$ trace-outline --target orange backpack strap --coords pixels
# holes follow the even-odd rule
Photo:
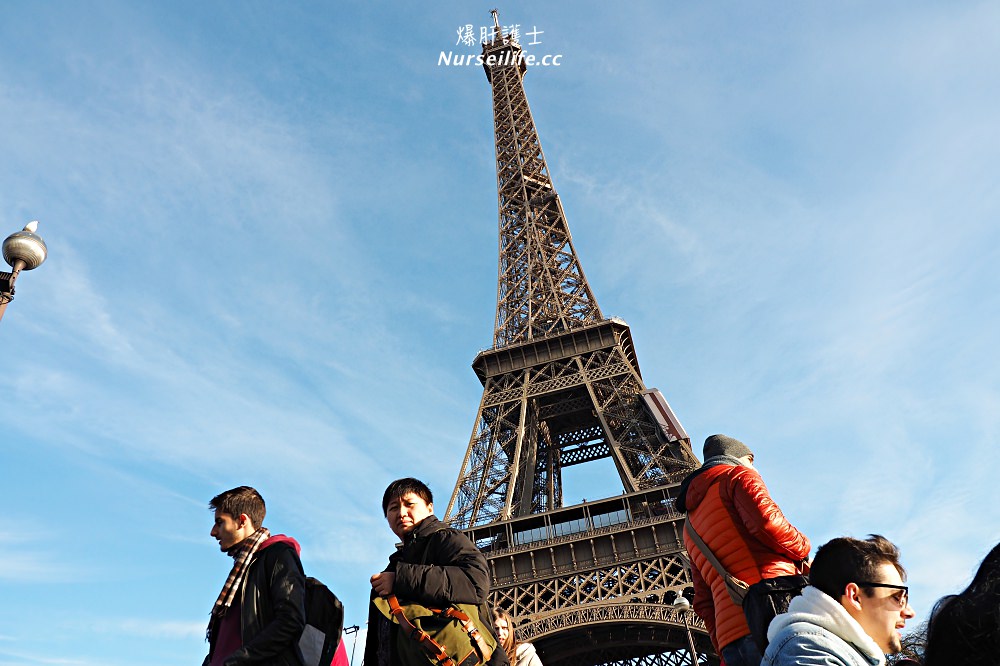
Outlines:
[[[455,666],[453,661],[442,646],[436,642],[426,633],[411,623],[405,615],[395,595],[387,595],[387,600],[392,614],[396,619],[401,628],[406,631],[411,639],[417,642],[427,655],[442,666]]]
[[[454,618],[459,621],[463,628],[469,635],[478,647],[483,657],[484,661],[488,661],[492,655],[492,650],[486,642],[478,628],[469,616],[456,607],[452,606],[441,612],[446,616]]]
[[[384,597],[388,603],[390,611],[403,631],[408,635],[411,640],[415,641],[430,659],[441,666],[460,666],[448,654],[444,647],[433,639],[430,635],[413,624],[406,616],[395,594]],[[493,651],[483,638],[479,630],[469,616],[456,607],[452,606],[443,610],[428,608],[431,612],[456,620],[470,636],[479,649],[484,662],[489,660]],[[474,663],[479,663],[477,658]]]

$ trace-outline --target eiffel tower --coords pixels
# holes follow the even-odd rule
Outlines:
[[[704,625],[687,603],[693,592],[682,535],[683,517],[673,506],[680,480],[698,465],[686,433],[659,391],[645,388],[627,323],[603,316],[576,254],[560,198],[555,191],[522,85],[526,68],[517,39],[504,34],[494,9],[492,38],[483,45],[484,69],[492,87],[499,210],[499,286],[493,347],[477,355],[472,365],[484,388],[472,436],[444,520],[467,533],[488,558],[492,580],[491,604],[512,613],[518,637],[533,642],[546,666],[609,664],[664,666],[718,664]],[[623,494],[565,507],[563,500],[562,470],[609,457],[621,478]]]

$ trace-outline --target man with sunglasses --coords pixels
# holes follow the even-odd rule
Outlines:
[[[885,655],[899,652],[902,648],[900,631],[914,614],[908,602],[908,588],[904,585],[905,571],[899,561],[899,551],[887,538],[872,534],[867,540],[845,537],[837,538],[820,547],[814,559],[810,574],[811,585],[804,589],[802,595],[792,600],[787,613],[775,617],[768,629],[769,643],[762,664],[776,666],[808,665],[879,666],[885,665]]]

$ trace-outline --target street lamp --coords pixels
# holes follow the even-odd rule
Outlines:
[[[684,624],[692,666],[698,665],[698,654],[695,645],[687,613],[691,612],[691,603],[687,598],[679,593],[672,605],[682,617]]]
[[[27,224],[22,231],[13,233],[4,240],[2,247],[3,258],[13,268],[12,272],[0,272],[0,320],[2,318],[8,303],[13,299],[15,282],[21,270],[31,270],[36,268],[44,262],[47,256],[47,248],[45,242],[35,232],[39,222],[33,221]]]

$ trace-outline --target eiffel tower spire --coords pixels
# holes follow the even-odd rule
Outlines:
[[[493,348],[478,354],[472,365],[484,388],[473,431],[444,519],[466,532],[488,558],[492,580],[491,603],[512,613],[520,639],[533,641],[546,666],[718,664],[702,620],[675,602],[693,595],[682,535],[683,517],[673,508],[680,479],[697,465],[687,434],[658,390],[645,388],[627,323],[602,315],[576,255],[563,208],[553,185],[523,88],[526,67],[518,41],[503,32],[495,9],[493,37],[483,45],[484,66],[493,94],[500,238],[497,312]],[[570,506],[563,505],[562,470],[611,457],[622,483],[623,494]]]
[[[566,217],[550,176],[522,83],[526,67],[522,59],[522,48],[513,37],[503,35],[496,10],[492,10],[495,28],[493,38],[484,48],[486,74],[492,85],[497,169],[500,239],[499,283],[494,343],[496,347],[527,341],[601,321],[603,317],[576,255]],[[515,64],[506,66],[491,66],[489,59]]]

